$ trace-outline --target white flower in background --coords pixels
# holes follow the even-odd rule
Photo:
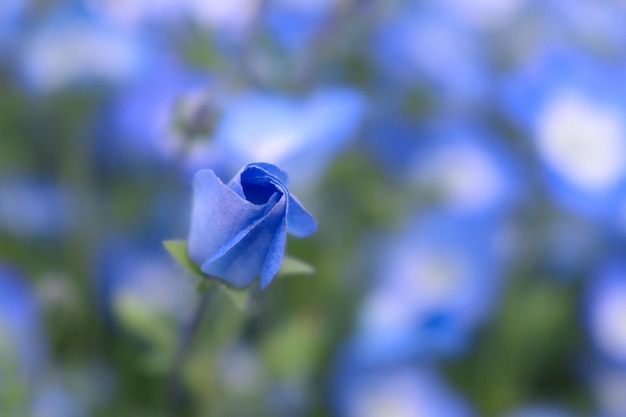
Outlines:
[[[254,19],[259,8],[260,0],[239,0],[235,1],[221,0],[86,0],[89,8],[99,14],[119,24],[129,27],[137,27],[143,23],[149,22],[160,24],[186,24],[190,19],[204,26],[226,34],[237,35],[244,33]]]
[[[252,22],[257,12],[260,2],[259,0],[239,0],[235,1],[223,0],[184,0],[187,4],[187,9],[189,16],[193,18],[209,27],[229,33],[239,34],[246,31]]]
[[[185,3],[181,1],[163,0],[85,0],[86,4],[89,9],[112,20],[117,23],[131,27],[139,24],[147,18],[164,18],[169,19],[180,16],[181,5]]]
[[[217,151],[232,176],[242,165],[254,162],[263,161],[274,164],[289,173],[289,184],[297,188],[304,183],[310,184],[322,175],[327,167],[338,154],[349,146],[363,118],[365,111],[365,99],[358,91],[345,88],[319,90],[304,99],[274,94],[251,93],[235,98],[225,106],[224,114],[217,123],[213,153]]]
[[[343,411],[338,415],[345,417],[469,417],[474,415],[463,399],[447,385],[445,381],[430,369],[405,367],[396,369],[390,368],[381,371],[347,370],[348,374],[343,376],[346,380],[340,382],[339,388],[343,394]]]
[[[356,339],[364,352],[372,358],[383,361],[391,357],[412,357],[416,355],[450,355],[462,350],[475,327],[482,322],[493,307],[499,293],[502,258],[495,238],[499,231],[499,227],[480,225],[467,220],[438,215],[425,217],[406,225],[403,231],[381,245],[380,262],[377,266],[377,280],[373,289],[365,296],[359,312]]]
[[[68,17],[45,26],[24,42],[23,49],[22,64],[23,74],[27,84],[41,91],[54,91],[83,83],[108,83],[115,84],[128,81],[143,68],[144,53],[138,40],[131,34],[90,19]]]
[[[500,162],[492,152],[470,141],[459,141],[441,145],[426,153],[416,165],[415,180],[425,187],[433,188],[438,197],[442,199],[444,204],[455,211],[469,213],[485,212],[498,206],[507,199],[510,193],[510,181]]]
[[[368,395],[364,395],[361,402],[357,402],[353,415],[361,417],[419,417],[435,416],[431,413],[425,412],[424,408],[428,407],[427,403],[419,403],[424,398],[416,398],[412,388],[412,381],[405,376],[400,376],[394,380],[381,382],[379,386]]]
[[[538,119],[537,126],[537,148],[548,165],[561,176],[576,186],[589,191],[594,190],[603,191],[613,187],[623,180],[626,168],[626,131],[622,114],[617,109],[596,103],[573,91],[569,91],[553,96],[544,108]]]
[[[591,339],[600,353],[611,360],[626,364],[626,265],[619,261],[614,261],[604,264],[594,278],[588,291],[589,297],[587,304],[587,322]]]

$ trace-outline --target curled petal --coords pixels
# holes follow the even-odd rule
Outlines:
[[[298,237],[305,237],[314,233],[317,229],[317,223],[313,217],[294,196],[290,195],[288,206],[288,213],[287,217],[288,227],[288,232]]]
[[[277,243],[285,239],[285,232],[281,226],[285,219],[286,204],[279,202],[273,206],[269,213],[253,226],[247,232],[241,239],[231,246],[219,251],[220,257],[212,257],[202,264],[201,270],[209,275],[220,278],[232,285],[238,287],[244,287],[250,284],[264,268],[268,253],[273,250],[271,258],[276,257],[276,251],[280,250],[281,255],[278,260],[278,267],[282,256],[282,248],[276,249]],[[274,263],[270,262],[268,273],[272,271]],[[269,276],[268,283],[274,275]]]
[[[191,227],[188,242],[188,250],[190,258],[200,266],[226,243],[229,242],[240,233],[263,217],[271,208],[264,205],[255,205],[243,199],[218,179],[212,170],[201,170],[194,176],[194,192],[191,221]]]

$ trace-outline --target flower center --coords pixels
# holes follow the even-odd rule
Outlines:
[[[241,183],[246,199],[253,204],[260,205],[266,204],[275,193],[282,193],[275,183],[263,170],[252,168],[242,173],[241,179]]]

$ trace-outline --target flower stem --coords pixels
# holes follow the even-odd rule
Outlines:
[[[203,318],[207,310],[215,292],[215,286],[209,286],[201,294],[198,304],[190,321],[181,333],[170,371],[167,384],[166,403],[167,415],[171,417],[180,417],[180,409],[182,402],[182,374],[185,362],[193,344],[194,337],[197,333]]]

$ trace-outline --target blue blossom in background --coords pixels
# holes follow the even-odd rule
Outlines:
[[[84,0],[83,5],[89,12],[97,15],[119,26],[131,29],[138,29],[151,23],[169,23],[181,19],[182,15],[182,11],[186,2],[182,1],[162,0],[136,0],[131,2],[115,0]]]
[[[591,49],[608,50],[618,55],[622,55],[626,44],[626,28],[623,24],[623,16],[626,11],[626,5],[620,1],[575,0],[564,2],[558,0],[534,1],[533,5],[541,15],[544,25],[549,28],[555,38],[565,39],[571,43],[577,43],[581,46],[587,44]]]
[[[345,348],[341,353],[334,370],[331,383],[333,404],[337,415],[341,417],[440,417],[471,417],[475,415],[469,406],[442,378],[434,369],[427,365],[376,367],[363,361],[359,354],[359,348]]]
[[[11,236],[28,239],[37,238],[52,238],[61,236],[71,230],[79,217],[76,202],[72,195],[58,184],[46,179],[30,175],[7,174],[4,178],[0,179],[0,229]]]
[[[480,102],[488,92],[489,69],[486,65],[482,45],[476,34],[456,22],[449,16],[439,11],[406,6],[387,21],[383,21],[379,30],[374,36],[374,46],[372,50],[374,64],[391,83],[404,89],[408,86],[419,86],[432,90],[435,101],[445,103],[450,107],[454,107],[461,103],[473,103]]]
[[[208,275],[218,278],[235,287],[245,287],[260,275],[261,288],[265,288],[280,268],[285,248],[287,232],[299,237],[304,237],[316,232],[317,223],[286,187],[287,177],[285,173],[273,165],[265,163],[254,163],[246,166],[226,185],[210,170],[199,171],[194,177],[193,203],[188,244],[189,257]]]
[[[536,151],[545,168],[548,185],[556,200],[573,211],[601,218],[618,217],[624,202],[626,182],[626,102],[620,84],[621,76],[613,69],[603,66],[589,57],[563,48],[547,47],[510,79],[505,89],[506,102],[513,118],[519,121],[532,136]],[[624,223],[624,218],[617,218],[620,222]]]
[[[133,164],[143,160],[174,161],[184,156],[185,139],[196,132],[185,132],[186,124],[203,122],[191,119],[201,117],[199,110],[185,118],[185,110],[189,113],[195,109],[187,109],[197,101],[196,108],[208,100],[207,77],[186,68],[173,57],[163,57],[148,74],[123,90],[111,100],[100,123],[107,126],[98,135],[97,147],[99,156],[116,165],[122,162]]]
[[[337,155],[348,147],[363,119],[365,110],[365,98],[358,91],[346,88],[322,89],[303,99],[272,94],[252,93],[236,97],[226,104],[223,115],[218,121],[213,139],[215,143],[208,151],[198,151],[194,167],[209,166],[219,172],[223,171],[231,175],[244,164],[259,161],[265,161],[278,165],[289,173],[291,183],[297,187],[309,184],[324,173],[326,168]],[[205,163],[205,158],[215,161],[221,161],[225,166],[214,167]]]
[[[223,41],[231,42],[234,40],[242,40],[247,34],[257,15],[257,13],[262,3],[260,0],[241,0],[236,2],[218,1],[190,0],[185,0],[188,16],[203,26],[211,30],[214,35],[219,37]]]
[[[22,384],[26,387],[33,383],[42,371],[45,364],[47,354],[40,314],[40,309],[34,293],[28,284],[18,272],[8,266],[0,264],[0,398],[4,398],[11,384]]]
[[[369,124],[362,142],[369,157],[388,175],[399,180],[404,181],[407,173],[414,162],[415,156],[421,142],[421,138],[425,137],[424,128],[414,122],[397,117],[381,115],[378,105],[374,113],[378,116],[374,122]],[[386,103],[382,103],[384,108]]]
[[[31,407],[29,416],[36,417],[86,417],[90,415],[88,409],[77,396],[61,384],[57,383],[53,384],[47,383],[39,387],[36,391]]]
[[[256,15],[259,5],[259,0],[240,0],[236,2],[220,1],[188,0],[135,0],[131,2],[115,0],[87,0],[86,5],[88,9],[117,24],[124,27],[138,29],[142,28],[162,30],[168,27],[180,29],[192,22],[198,25],[209,34],[226,41],[241,40],[246,34]]]
[[[498,241],[498,229],[469,221],[464,221],[444,216],[426,216],[407,225],[404,230],[385,243],[373,288],[366,295],[360,311],[358,326],[354,337],[364,355],[369,355],[372,361],[376,360],[385,361],[416,356],[436,356],[456,354],[464,350],[474,329],[484,321],[493,308],[503,283],[500,276],[503,260],[503,254]]]
[[[20,77],[28,89],[48,93],[66,89],[71,87],[100,85],[113,86],[125,83],[140,75],[147,67],[149,55],[145,42],[138,33],[120,27],[76,8],[66,8],[53,13],[48,20],[26,36],[21,50],[20,67]]]
[[[477,129],[468,126],[439,128],[425,134],[431,139],[426,141],[417,150],[408,180],[414,183],[422,193],[427,193],[433,196],[436,205],[440,210],[457,216],[494,218],[503,214],[522,198],[522,181],[519,166],[504,146]]]
[[[102,363],[92,362],[74,364],[64,368],[57,367],[52,363],[44,377],[37,381],[33,388],[33,395],[29,405],[30,411],[28,415],[32,417],[88,417],[93,415],[98,406],[108,405],[116,386],[116,382],[113,377],[114,373]]]
[[[322,26],[332,15],[333,9],[337,7],[338,0],[271,0],[268,5],[265,15],[266,23],[273,37],[280,43],[292,48],[300,48],[312,39],[313,36],[320,30]]]
[[[620,260],[611,260],[601,264],[591,282],[587,295],[586,308],[588,329],[592,341],[602,355],[611,361],[619,363],[626,367],[626,263]]]
[[[30,0],[13,0],[3,5],[0,9],[0,61],[4,59],[5,49],[9,49],[17,43],[18,35],[24,30],[25,22],[25,13],[30,4]]]
[[[523,0],[503,0],[495,2],[490,0],[452,0],[441,2],[435,0],[436,6],[441,8],[458,20],[478,28],[488,30],[501,29],[519,15],[521,10],[527,2]]]

